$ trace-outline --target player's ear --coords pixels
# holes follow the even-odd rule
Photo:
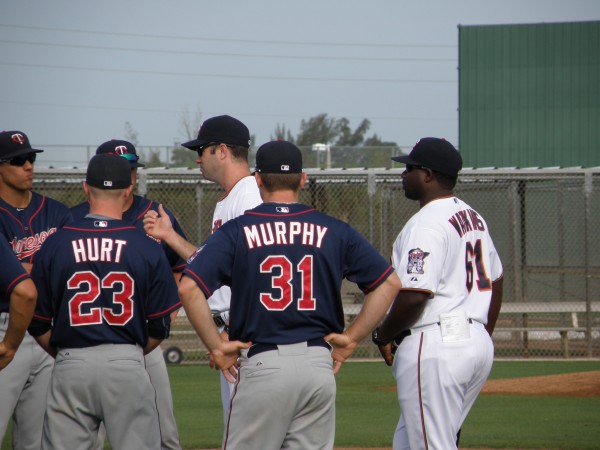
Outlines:
[[[83,184],[83,189],[87,197],[89,197],[89,188],[86,181],[84,179]]]
[[[302,172],[301,175],[300,183],[299,188],[302,189],[305,185],[307,181],[308,176],[306,172]]]

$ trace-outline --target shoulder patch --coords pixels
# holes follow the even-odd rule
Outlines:
[[[408,257],[407,274],[424,274],[424,259],[431,253],[425,252],[419,248],[409,250]]]

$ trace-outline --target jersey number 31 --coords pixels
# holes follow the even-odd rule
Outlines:
[[[271,255],[264,259],[260,266],[260,272],[273,274],[274,270],[279,275],[272,275],[271,280],[272,288],[280,290],[280,295],[278,298],[269,293],[260,293],[260,301],[268,310],[283,311],[294,301],[293,296],[293,286],[292,282],[294,273],[292,263],[286,256],[278,255]],[[316,301],[313,295],[313,255],[305,255],[296,267],[301,277],[301,295],[298,301],[298,310],[315,310],[316,306]]]

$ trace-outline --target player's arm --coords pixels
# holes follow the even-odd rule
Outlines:
[[[501,277],[492,283],[492,294],[491,298],[490,307],[488,313],[487,323],[485,327],[491,337],[494,330],[500,311],[502,302],[503,292],[503,277]]]
[[[194,329],[213,357],[217,368],[221,369],[226,377],[230,382],[234,382],[235,372],[234,366],[236,363],[240,353],[240,349],[247,348],[252,344],[238,341],[224,341],[219,334],[218,330],[212,318],[212,315],[204,294],[195,281],[185,275],[181,281],[179,287],[179,295],[188,319]]]
[[[392,346],[392,339],[403,331],[410,328],[418,319],[421,315],[428,301],[431,296],[431,292],[425,291],[404,289],[399,291],[388,314],[378,329],[378,339],[382,341],[391,341],[385,345],[379,345],[379,349],[387,365],[391,366],[393,361]]]
[[[143,219],[144,227],[144,231],[149,235],[164,242],[183,259],[186,260],[196,251],[197,247],[192,244],[179,234],[175,230],[171,221],[162,204],[158,204],[158,212],[151,210],[147,212]]]
[[[15,286],[10,295],[9,320],[6,332],[4,338],[0,343],[0,370],[4,369],[13,359],[31,321],[35,308],[37,296],[37,292],[34,283],[30,278],[26,278]]]
[[[331,334],[325,337],[325,340],[329,342],[333,347],[332,354],[335,364],[334,373],[338,372],[342,364],[352,353],[360,341],[364,339],[381,321],[389,309],[401,286],[401,282],[395,272],[392,272],[388,278],[365,296],[364,304],[356,318],[343,334]]]

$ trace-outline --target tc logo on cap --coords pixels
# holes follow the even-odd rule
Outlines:
[[[281,165],[281,170],[284,171],[288,171],[290,170],[290,166],[288,165]]]
[[[121,155],[128,154],[128,150],[127,147],[122,145],[123,146],[119,146],[115,147],[115,152],[117,155]]]
[[[103,184],[106,187],[112,187],[113,184],[112,181],[104,181]]]
[[[22,145],[25,143],[25,139],[23,135],[19,133],[18,133],[11,135],[11,139],[15,142]]]

